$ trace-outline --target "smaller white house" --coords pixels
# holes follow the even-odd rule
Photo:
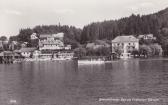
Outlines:
[[[71,50],[71,45],[67,45],[66,47],[65,45],[65,50]]]
[[[32,54],[33,57],[33,52],[37,49],[35,48],[22,48],[18,51],[20,51],[21,55],[22,56],[26,58],[30,58]]]
[[[140,35],[139,34],[138,39],[151,40],[156,40],[156,36],[155,38],[153,34],[143,34],[145,35]]]
[[[37,35],[38,34],[34,33],[30,36],[31,40],[38,39]]]
[[[135,50],[139,50],[139,39],[136,38],[132,35],[128,35],[130,36],[118,36],[113,40],[112,41],[112,47],[114,48],[118,48],[122,51],[121,52],[120,58],[130,58],[131,56],[131,51]],[[112,52],[114,52],[113,50]]]

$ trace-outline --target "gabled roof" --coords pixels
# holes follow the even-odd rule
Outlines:
[[[11,52],[12,51],[4,51],[0,53],[0,56],[19,56],[19,54]]]
[[[41,34],[40,37],[41,38],[53,37],[56,38],[63,38],[64,37],[64,33],[58,33],[56,34]]]
[[[63,38],[64,37],[64,33],[56,33],[58,34],[54,34],[52,35],[56,38]]]
[[[32,52],[36,50],[36,48],[34,47],[30,47],[26,48],[21,48],[20,51],[23,52]]]
[[[52,37],[52,34],[42,34],[41,33],[40,38],[43,38]]]
[[[122,42],[138,42],[140,40],[138,39],[132,35],[128,35],[130,36],[118,36],[113,40],[111,41],[115,43]]]

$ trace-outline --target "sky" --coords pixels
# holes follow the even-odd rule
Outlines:
[[[130,16],[132,13],[137,14],[145,15],[146,14],[154,13],[160,10],[164,9],[168,7],[168,0],[0,0],[0,36],[4,35],[10,37],[8,36],[16,35],[18,34],[20,29],[23,28],[32,28],[36,26],[37,25],[55,25],[60,23],[62,25],[72,25],[77,27],[78,28],[83,28],[83,26],[88,24],[92,22],[102,21],[106,20],[117,19],[124,17]]]

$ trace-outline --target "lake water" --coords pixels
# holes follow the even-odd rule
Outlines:
[[[103,64],[99,65],[77,65],[77,62],[69,61],[45,62],[30,62],[18,64],[12,64],[8,65],[0,64],[0,105],[168,105],[168,60],[159,59],[151,60],[140,60],[136,60],[122,61],[122,60],[110,63]]]

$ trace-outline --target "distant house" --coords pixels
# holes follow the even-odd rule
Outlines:
[[[30,56],[34,54],[32,53],[37,49],[33,47],[34,48],[22,48],[19,50],[22,56],[26,58],[32,57]]]
[[[130,36],[118,36],[113,40],[112,41],[112,47],[115,48],[120,48],[121,52],[120,58],[130,58],[131,56],[131,51],[136,50],[134,49],[139,50],[139,39],[136,38],[132,35],[128,35]]]
[[[143,34],[145,35],[140,35],[139,34],[138,39],[151,40],[156,40],[156,37],[153,36],[153,34]]]
[[[71,47],[71,45],[67,45],[65,48],[65,50],[71,50],[72,45]]]
[[[29,42],[23,42],[21,45],[22,48],[26,48],[28,43]]]
[[[30,36],[31,40],[38,39],[37,35],[38,34],[34,33]]]

